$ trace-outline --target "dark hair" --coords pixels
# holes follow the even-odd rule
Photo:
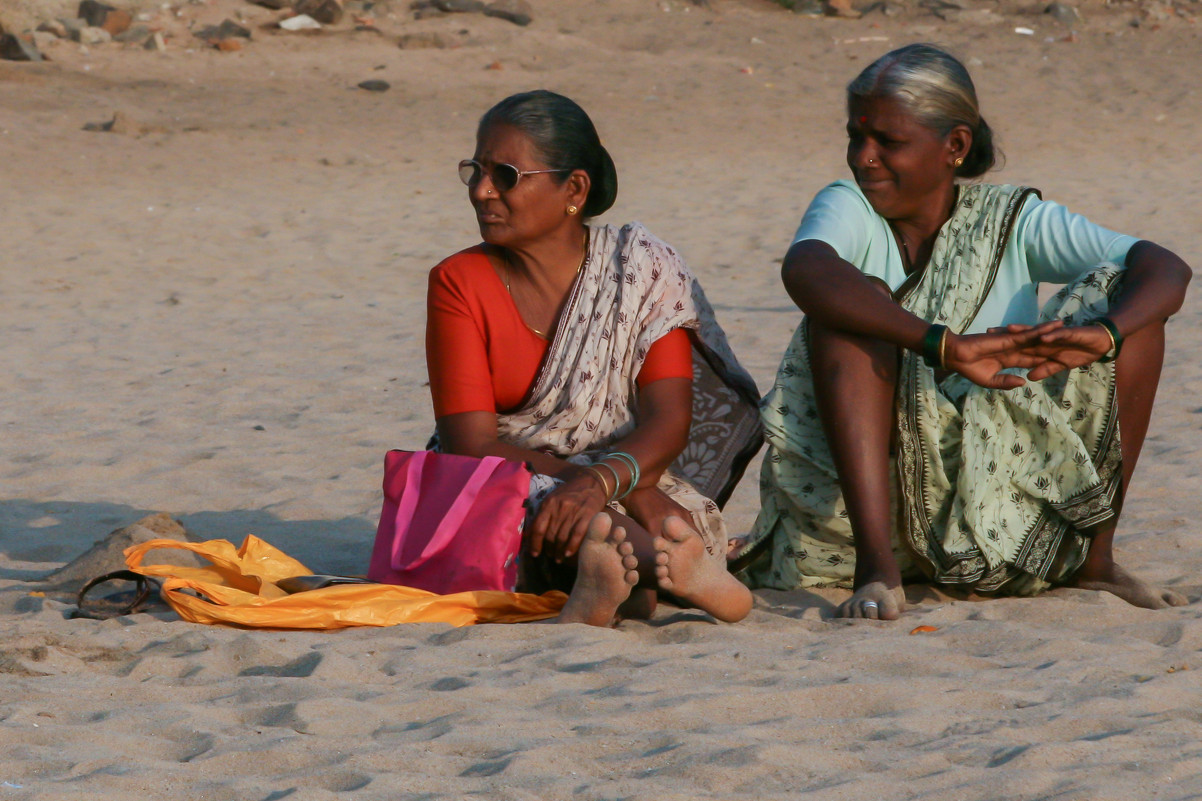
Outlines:
[[[974,178],[983,175],[999,161],[1000,154],[993,142],[993,132],[980,113],[974,85],[968,71],[960,61],[942,49],[929,44],[912,44],[889,52],[868,66],[847,87],[847,102],[875,97],[886,97],[897,100],[926,127],[945,135],[958,125],[966,125],[972,131],[972,145],[963,162],[956,170],[956,176]]]
[[[585,218],[600,215],[613,205],[617,194],[617,173],[611,157],[602,145],[592,121],[579,105],[567,97],[545,90],[537,90],[513,95],[499,102],[483,115],[478,126],[478,138],[489,128],[500,124],[512,126],[526,135],[549,168],[559,170],[584,170],[590,178],[591,187],[582,211]],[[560,181],[567,180],[566,173]]]

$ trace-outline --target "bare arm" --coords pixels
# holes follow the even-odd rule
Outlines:
[[[540,555],[545,543],[559,559],[573,556],[586,532],[589,520],[605,507],[609,497],[594,473],[550,454],[525,449],[504,443],[497,438],[496,415],[488,412],[469,412],[440,418],[437,422],[440,439],[445,451],[472,456],[495,455],[531,463],[535,471],[562,479],[564,483],[546,498],[531,528],[529,545],[532,555]],[[628,452],[639,462],[642,474],[639,487],[653,489],[661,474],[685,447],[691,422],[692,381],[684,378],[666,378],[641,387],[637,401],[637,427],[611,446],[611,450]],[[618,460],[610,460],[622,479],[623,492],[629,485],[630,471]],[[607,489],[613,492],[613,474],[605,468],[598,468],[607,480]]]
[[[921,353],[924,337],[931,324],[904,309],[848,262],[839,257],[831,245],[815,240],[805,240],[792,245],[782,265],[782,279],[791,298],[815,322],[830,329],[875,338]],[[960,373],[981,386],[999,389],[1015,388],[1025,383],[1023,377],[999,372],[1008,367],[1030,367],[1040,363],[1040,359],[1020,349],[1060,326],[1058,322],[1035,327],[1020,327],[983,334],[959,335],[949,332],[946,339],[945,366]]]
[[[1192,273],[1188,265],[1174,253],[1149,241],[1140,241],[1130,248],[1126,260],[1126,273],[1120,297],[1107,316],[1114,322],[1122,336],[1126,337],[1150,324],[1163,322],[1181,308]],[[1040,380],[1061,371],[1093,362],[1105,355],[1111,349],[1111,341],[1104,329],[1094,323],[1062,329],[1043,335],[1033,351],[1044,360],[1027,375],[1032,380]]]

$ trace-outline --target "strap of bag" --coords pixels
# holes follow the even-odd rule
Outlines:
[[[480,461],[437,526],[434,534],[419,556],[407,563],[402,560],[401,547],[404,540],[403,534],[409,530],[419,502],[421,477],[425,464],[433,456],[430,451],[416,453],[408,463],[405,488],[399,501],[395,522],[395,535],[393,541],[392,566],[394,570],[411,570],[417,568],[445,548],[454,537],[475,502],[477,497],[491,476],[507,460],[497,456],[485,456]]]

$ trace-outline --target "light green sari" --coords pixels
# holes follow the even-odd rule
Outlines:
[[[916,352],[902,352],[895,406],[896,448],[892,502],[895,513],[894,549],[904,576],[988,592],[1031,594],[1068,579],[1083,562],[1089,546],[1089,529],[1113,519],[1122,477],[1112,363],[1092,363],[1013,390],[987,390],[954,373],[940,382]],[[739,577],[751,587],[851,586],[855,561],[854,540],[833,463],[817,412],[808,349],[808,324],[803,319],[784,356],[774,385],[760,405],[769,447],[761,470],[761,510],[749,539],[735,559]],[[927,268],[908,279],[894,296],[907,311],[961,333],[971,325],[993,282],[1016,215],[1031,188],[977,185],[962,188],[952,217],[939,234]],[[1106,263],[1060,291],[1043,309],[1040,320],[1063,319],[1071,326],[1105,315],[1123,273],[1120,267]]]

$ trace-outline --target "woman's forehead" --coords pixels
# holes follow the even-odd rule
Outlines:
[[[534,166],[540,166],[537,151],[530,137],[514,126],[500,123],[491,125],[480,131],[477,142],[476,159],[485,163],[508,163],[523,168],[530,168]]]

